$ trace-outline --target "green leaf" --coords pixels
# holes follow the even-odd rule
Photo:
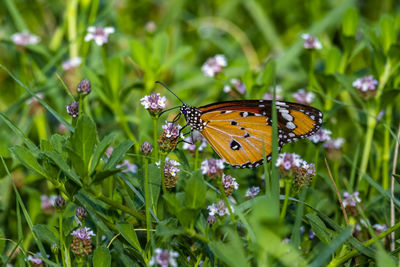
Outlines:
[[[133,40],[132,43],[132,57],[135,62],[144,70],[147,71],[148,67],[147,64],[148,56],[148,52],[144,46],[141,42],[137,40]]]
[[[249,262],[246,257],[244,250],[241,244],[242,243],[238,235],[228,228],[225,228],[224,232],[227,240],[226,244],[221,241],[213,241],[209,243],[210,250],[220,259],[224,262],[229,266],[238,267],[242,267],[249,266]]]
[[[96,126],[94,122],[87,116],[83,115],[78,119],[75,130],[71,138],[72,147],[77,156],[82,159],[82,163],[78,165],[76,163],[75,165],[79,174],[83,177],[86,177],[88,173],[88,167],[90,159],[93,154],[95,145],[97,142],[98,137],[97,136]],[[82,171],[81,166],[85,167]]]
[[[161,178],[160,169],[154,164],[149,164],[149,174],[148,172],[149,178],[149,190],[151,202],[154,211],[157,206],[158,200],[160,194]]]
[[[342,24],[342,32],[344,36],[349,37],[353,37],[356,35],[357,31],[358,24],[359,20],[359,16],[358,12],[356,8],[352,7],[353,8],[349,8],[345,13],[343,17]]]
[[[310,223],[312,229],[320,240],[325,244],[329,244],[331,240],[329,232],[322,220],[315,214],[313,213],[308,213],[306,216]]]
[[[383,249],[378,249],[376,257],[377,266],[380,267],[393,267],[398,266],[392,257],[387,254]]]
[[[96,172],[93,177],[93,181],[90,183],[99,183],[103,180],[121,171],[120,169],[107,169],[107,170]]]
[[[94,250],[93,259],[93,266],[106,267],[112,266],[111,265],[111,255],[109,249],[104,246],[100,246]]]
[[[276,76],[276,64],[275,60],[269,60],[266,65],[260,73],[258,77],[257,78],[257,84],[265,86],[265,88],[269,88],[269,86],[273,84]]]
[[[388,52],[391,45],[396,42],[396,33],[394,21],[393,17],[389,15],[385,14],[381,16],[380,23],[380,27],[382,36],[381,41],[382,39],[382,45],[385,52],[386,53]]]
[[[201,170],[196,170],[193,174],[191,178],[186,182],[185,189],[185,206],[191,209],[197,209],[202,208],[205,202],[205,198],[204,197],[206,193],[207,189],[207,187],[203,179],[202,175]]]
[[[188,46],[180,46],[177,51],[175,51],[173,55],[168,57],[162,64],[161,68],[159,69],[163,70],[167,70],[169,69],[180,61],[188,55],[192,50],[192,48]]]
[[[106,170],[115,168],[117,164],[128,150],[130,149],[133,144],[133,142],[129,140],[126,140],[120,144],[114,149],[112,154],[111,154],[110,158],[104,168]]]
[[[24,142],[31,151],[38,152],[39,149],[36,146],[30,139],[26,137],[24,133],[12,122],[2,113],[0,113],[0,118],[2,118],[5,123],[11,128],[16,135],[22,138]]]
[[[59,244],[59,241],[55,234],[50,230],[49,226],[43,224],[33,225],[33,229],[40,240],[41,240],[48,243],[50,246],[54,244]]]
[[[135,230],[134,232],[134,227],[130,224],[126,222],[118,222],[116,225],[116,226],[118,230],[121,234],[129,243],[131,245],[135,248],[140,251],[142,251],[141,247],[139,242]]]
[[[332,46],[327,52],[325,69],[325,73],[327,74],[331,74],[337,72],[339,68],[341,61],[341,53],[339,49],[335,46]]]
[[[23,164],[28,168],[47,178],[48,178],[46,173],[42,167],[38,162],[32,151],[24,147],[20,146],[14,146],[11,150],[18,159]]]
[[[44,152],[44,156],[45,155],[51,160],[73,181],[79,185],[82,185],[80,178],[72,168],[71,170],[71,168],[63,158],[62,155],[57,152],[53,151],[54,152]]]
[[[155,35],[153,39],[152,46],[152,59],[154,63],[157,63],[151,67],[156,68],[160,65],[160,62],[163,62],[165,57],[168,50],[168,46],[169,40],[168,35],[164,32],[160,32]]]
[[[327,244],[329,246],[327,246],[323,249],[319,251],[318,255],[315,259],[311,264],[311,267],[324,266],[326,266],[326,262],[332,255],[337,249],[340,246],[351,236],[352,231],[352,227],[347,227],[341,231],[337,237]]]
[[[113,57],[113,58],[107,60],[107,73],[108,81],[110,85],[113,96],[113,99],[118,99],[118,95],[121,87],[121,82],[123,73],[123,69],[122,60],[120,57]]]
[[[61,155],[64,151],[64,148],[66,141],[65,137],[58,134],[53,134],[50,139],[50,142],[54,150],[60,153]]]
[[[112,142],[115,136],[115,134],[109,134],[101,140],[101,141],[97,146],[93,156],[90,164],[90,168],[89,175],[91,175],[94,171],[98,164],[101,158],[105,152],[106,150]]]

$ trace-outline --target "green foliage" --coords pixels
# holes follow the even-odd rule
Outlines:
[[[137,266],[160,265],[156,255],[169,253],[170,265],[185,266],[340,266],[364,265],[393,266],[399,265],[398,242],[388,237],[400,227],[398,212],[392,213],[391,206],[400,207],[398,165],[400,62],[400,5],[395,1],[364,1],[361,6],[355,1],[316,1],[301,3],[285,0],[272,2],[256,0],[238,1],[50,1],[44,5],[39,1],[5,1],[0,2],[0,15],[4,18],[0,34],[1,65],[0,132],[0,265],[28,266],[28,255],[41,258],[47,266]],[[285,164],[277,165],[279,132],[271,134],[272,162],[256,169],[235,169],[226,164],[214,174],[214,168],[205,168],[205,160],[219,157],[210,146],[200,146],[201,140],[195,140],[195,149],[181,142],[170,152],[160,152],[159,143],[178,141],[161,132],[164,120],[186,125],[184,118],[175,117],[178,111],[153,114],[142,106],[144,96],[157,92],[166,97],[166,109],[185,104],[197,107],[221,101],[270,98],[275,91],[277,101],[301,102],[295,94],[300,87],[313,94],[309,103],[323,112],[323,128],[330,131],[330,141],[303,140],[283,146],[283,152],[298,153],[303,160],[315,164],[315,174],[306,174],[302,164],[288,170]],[[114,31],[101,46],[87,36],[89,26],[114,26]],[[214,77],[202,73],[202,66],[217,53],[226,56],[227,65],[217,67]],[[14,43],[12,34],[28,30],[41,37],[39,43],[26,45]],[[321,44],[321,49],[306,49],[303,33],[312,34]],[[274,129],[282,127],[282,112],[273,110],[270,120]],[[91,81],[90,94],[80,93],[77,86],[84,77]],[[71,116],[65,107],[73,101],[79,102],[79,112]],[[376,82],[361,89],[356,80],[367,76]],[[81,57],[81,63],[70,68],[65,68],[65,60]],[[141,153],[141,144],[148,140],[154,149],[148,154]],[[234,177],[239,186],[227,186],[223,175]],[[56,196],[62,196],[67,203],[61,208],[53,203]],[[180,100],[154,81],[164,81]],[[189,126],[182,130],[187,142],[192,141]],[[245,192],[252,186],[258,186],[259,194]],[[296,129],[308,121],[295,118]],[[345,192],[359,194],[351,199]],[[300,180],[308,175],[313,179]]]

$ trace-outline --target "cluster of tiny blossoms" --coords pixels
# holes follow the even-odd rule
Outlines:
[[[197,150],[200,151],[200,152],[204,150],[207,145],[207,142],[205,138],[199,132],[195,131],[194,131],[191,136],[186,137],[184,140],[185,141],[182,147],[182,149],[189,151],[193,156]]]
[[[39,37],[36,35],[32,34],[28,31],[24,31],[20,33],[15,33],[11,36],[11,40],[13,41],[15,45],[23,47],[24,46],[30,45],[34,45],[40,42],[40,37]]]
[[[293,93],[293,96],[295,100],[295,102],[302,104],[310,104],[313,100],[315,98],[315,94],[311,92],[307,92],[303,89],[299,89],[297,92]]]
[[[301,35],[301,36],[304,41],[304,48],[307,49],[314,49],[318,50],[322,49],[322,45],[320,41],[314,36],[310,34],[306,33],[305,33]]]
[[[160,149],[165,152],[169,152],[171,151],[177,146],[179,137],[180,138],[184,138],[184,137],[180,130],[183,128],[179,125],[170,122],[166,122],[166,124],[162,126],[163,131],[162,134],[158,140],[158,142],[160,145]]]
[[[218,54],[211,58],[208,58],[201,68],[201,69],[205,76],[210,77],[214,77],[223,71],[224,67],[228,66],[227,65],[227,61],[224,55]]]
[[[233,190],[237,190],[239,188],[239,184],[237,182],[235,178],[230,175],[227,175],[223,174],[222,179],[222,183],[224,190],[225,194],[228,196],[230,196],[232,194]]]
[[[94,40],[95,42],[98,46],[102,46],[103,44],[108,42],[108,36],[116,31],[115,30],[113,27],[105,27],[93,26],[89,26],[87,30],[88,32],[85,37],[84,40],[87,42]]]
[[[257,195],[259,194],[260,190],[260,188],[256,186],[251,186],[253,187],[248,188],[245,194],[245,197],[248,199],[253,198]]]
[[[162,96],[158,93],[153,93],[150,95],[144,96],[144,97],[140,99],[141,103],[144,107],[144,108],[148,110],[152,116],[155,116],[159,114],[166,106],[166,97],[164,96]]]
[[[207,208],[209,211],[209,216],[219,216],[221,217],[225,215],[229,214],[229,210],[224,201],[222,200],[221,200],[215,204],[214,202],[213,204],[208,206]],[[233,210],[232,206],[231,209]]]
[[[164,169],[164,173],[165,181],[164,179],[165,187],[167,188],[171,188],[175,187],[176,184],[178,179],[178,172],[181,170],[177,167],[180,166],[180,163],[174,160],[169,160],[167,157],[165,160]],[[160,162],[157,162],[156,165],[159,166],[160,166]]]
[[[236,91],[235,93],[232,89],[232,86],[237,92],[243,95],[246,93],[246,87],[244,83],[240,80],[235,78],[233,79],[231,79],[230,84],[232,85],[225,85],[223,89],[224,92],[227,93],[231,94],[232,97],[236,97],[237,96]]]
[[[341,152],[341,148],[343,145],[345,140],[342,138],[338,138],[334,139],[330,136],[332,132],[329,130],[322,128],[313,135],[307,138],[315,143],[323,143],[323,147],[326,149],[328,158],[335,160],[340,159],[342,156]]]
[[[93,231],[90,228],[86,227],[82,227],[72,232],[71,234],[73,237],[73,242],[71,243],[71,247],[73,251],[76,255],[88,255],[92,250],[92,246],[91,237],[95,235]]]
[[[223,159],[219,159],[211,158],[207,160],[204,160],[201,164],[201,166],[202,174],[205,175],[209,176],[211,179],[222,175],[224,167],[224,161]]]
[[[343,197],[342,203],[346,210],[348,214],[349,214],[355,217],[358,216],[358,211],[356,207],[357,203],[361,203],[361,200],[359,196],[359,191],[358,193],[357,191],[352,194],[351,194],[348,192],[344,192],[343,195],[344,199]]]
[[[293,183],[295,185],[295,189],[299,189],[303,186],[309,185],[312,180],[313,176],[315,176],[315,165],[311,163],[307,163],[307,162],[300,158],[300,156],[294,153],[281,153],[278,157],[276,165],[285,176],[292,175],[294,176]]]
[[[166,249],[157,248],[153,251],[155,252],[155,256],[152,256],[150,261],[149,264],[150,266],[154,266],[158,265],[162,267],[163,267],[174,266],[172,267],[178,266],[176,260],[176,259],[179,255],[178,252],[172,251],[170,251]]]
[[[376,87],[378,83],[378,81],[374,79],[372,75],[368,75],[361,78],[356,79],[353,83],[352,85],[358,90],[360,94],[363,98],[367,99],[371,97],[375,96],[376,92]]]
[[[282,94],[283,90],[282,86],[278,85],[275,86],[275,90],[276,95],[275,96],[276,100],[283,100],[283,98]],[[265,93],[263,97],[264,100],[273,100],[273,90],[274,88],[272,86],[269,88],[269,92]]]

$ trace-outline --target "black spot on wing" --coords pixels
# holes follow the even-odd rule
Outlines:
[[[233,150],[240,150],[241,148],[241,146],[239,142],[238,142],[234,139],[232,139],[230,143],[230,148]]]

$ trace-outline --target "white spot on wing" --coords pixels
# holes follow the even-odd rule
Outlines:
[[[291,123],[290,121],[286,123],[286,126],[287,128],[292,130],[296,128],[296,126],[292,121]]]

